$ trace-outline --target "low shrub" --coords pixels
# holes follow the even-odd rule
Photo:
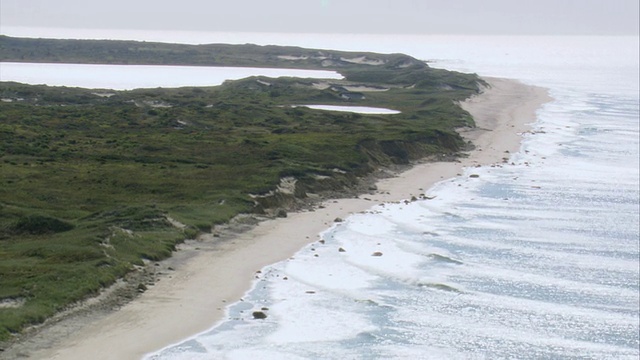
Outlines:
[[[56,233],[68,231],[73,229],[74,225],[65,221],[51,217],[39,215],[31,215],[20,218],[14,226],[14,230],[19,233],[39,234]]]

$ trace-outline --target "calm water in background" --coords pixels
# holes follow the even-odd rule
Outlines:
[[[432,66],[491,76],[506,77],[549,88],[554,101],[540,108],[533,134],[525,135],[521,151],[511,156],[511,166],[467,170],[463,176],[445,181],[426,191],[436,199],[408,204],[388,204],[351,217],[323,233],[324,244],[314,243],[302,249],[294,258],[266,268],[244,300],[229,307],[229,319],[199,335],[149,356],[154,359],[485,359],[508,358],[535,359],[638,359],[639,344],[639,132],[638,37],[596,37],[328,36],[256,34],[198,34],[184,43],[243,42],[286,44],[309,47],[406,53],[430,61]],[[266,320],[253,320],[251,312],[266,306]],[[162,35],[139,34],[139,40]],[[375,250],[384,253],[380,258],[370,256]],[[177,32],[169,41],[179,41]],[[480,178],[468,178],[472,172]]]

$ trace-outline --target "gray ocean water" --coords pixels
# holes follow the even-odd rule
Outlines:
[[[352,36],[329,38],[321,35],[308,38],[269,38],[268,42],[320,47],[406,53],[431,62],[431,66],[513,79],[547,88],[554,100],[540,108],[531,133],[524,134],[521,151],[510,156],[513,165],[467,169],[463,176],[443,181],[427,191],[433,200],[373,207],[367,214],[357,214],[321,234],[326,243],[310,244],[289,260],[267,267],[243,300],[228,307],[228,318],[208,331],[149,355],[150,359],[624,359],[639,359],[639,315],[639,80],[638,37],[490,37]],[[269,317],[255,321],[251,312],[262,309]],[[383,257],[371,257],[373,251],[383,252]]]
[[[295,45],[307,47],[406,53],[430,62],[430,66],[512,79],[547,88],[554,100],[540,108],[531,132],[523,135],[522,151],[511,155],[513,165],[467,169],[463,176],[443,181],[427,191],[435,199],[403,204],[387,204],[353,216],[323,233],[324,244],[310,244],[289,260],[266,267],[242,301],[229,306],[227,319],[201,334],[147,356],[151,359],[636,359],[640,358],[639,243],[640,239],[639,102],[639,37],[377,36],[347,35],[127,33],[123,37],[191,43],[223,42]],[[252,311],[263,310],[269,317],[254,321]],[[385,255],[372,257],[375,250]]]

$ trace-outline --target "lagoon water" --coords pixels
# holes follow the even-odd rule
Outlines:
[[[178,66],[142,65],[113,65],[91,64],[23,63],[0,62],[0,81],[12,81],[30,84],[44,84],[54,86],[80,87],[98,89],[129,90],[137,88],[173,87],[192,86],[214,86],[222,84],[225,80],[234,80],[252,76],[313,78],[342,79],[342,75],[334,71],[237,67]]]
[[[149,355],[149,359],[635,359],[639,358],[639,262],[640,214],[638,37],[545,37],[381,36],[277,35],[259,35],[254,42],[385,52],[402,52],[430,61],[432,66],[491,76],[506,77],[548,88],[554,100],[541,108],[531,134],[525,134],[520,152],[511,155],[510,166],[472,169],[480,178],[469,178],[470,170],[458,178],[444,180],[426,192],[435,199],[373,207],[368,213],[354,215],[321,234],[326,243],[314,243],[300,250],[293,258],[267,267],[243,300],[229,306],[228,319],[189,339]],[[244,43],[251,34],[202,34],[202,42],[233,42],[234,36]],[[252,311],[265,307],[269,318],[254,321]],[[371,257],[373,251],[383,252],[383,256]]]

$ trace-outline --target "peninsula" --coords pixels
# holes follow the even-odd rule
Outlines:
[[[170,284],[175,289],[196,284],[187,280],[176,283],[193,266],[211,265],[204,273],[214,276],[249,275],[231,289],[219,289],[220,293],[240,296],[253,271],[268,263],[247,261],[234,273],[229,249],[276,246],[264,261],[277,261],[312,239],[305,237],[273,245],[248,230],[261,232],[285,221],[312,224],[303,234],[313,236],[333,220],[324,217],[364,210],[366,202],[354,198],[364,193],[378,194],[378,202],[422,196],[417,189],[407,193],[416,178],[386,195],[375,181],[419,160],[459,162],[473,146],[460,132],[474,129],[474,119],[460,104],[480,92],[489,84],[478,76],[435,69],[411,56],[253,45],[185,45],[124,41],[23,39],[0,36],[0,62],[90,63],[268,67],[334,70],[345,76],[343,80],[251,77],[214,87],[157,88],[122,91],[60,87],[0,82],[0,261],[0,339],[9,345],[29,326],[67,316],[65,311],[90,307],[108,315],[132,299]],[[522,102],[529,121],[535,108],[546,99],[542,91],[493,79],[492,86],[503,91],[494,96],[493,108],[502,104],[511,112]],[[399,110],[398,114],[367,114],[331,112],[299,106],[304,104],[374,106]],[[496,123],[492,112],[482,126],[510,132],[512,144],[492,152],[490,161],[499,160],[498,152],[517,150],[518,138],[510,120]],[[458,165],[446,170],[431,166],[427,171],[434,180],[454,175]],[[185,329],[171,337],[153,341],[173,341],[203,327],[188,321]],[[347,198],[359,204],[333,209],[326,199]],[[316,219],[301,221],[297,217],[316,212]],[[211,296],[192,294],[195,304]],[[155,342],[133,352],[155,350]],[[230,270],[228,274],[211,274],[211,269]],[[163,262],[179,248],[182,255]],[[99,305],[87,300],[98,295]]]

